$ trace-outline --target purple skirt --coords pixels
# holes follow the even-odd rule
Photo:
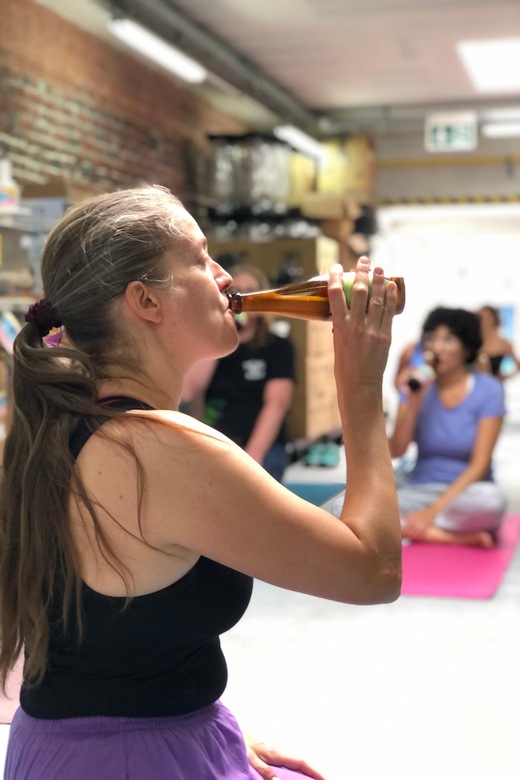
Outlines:
[[[53,720],[34,719],[18,708],[11,725],[5,768],[4,780],[119,780],[258,780],[259,774],[249,766],[243,736],[235,719],[225,706],[218,702],[203,709],[182,717],[160,718],[129,718],[95,717]],[[303,780],[300,773],[277,767],[276,772],[280,780]]]

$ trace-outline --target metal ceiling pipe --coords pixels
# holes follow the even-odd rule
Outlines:
[[[492,112],[499,110],[520,110],[520,101],[512,99],[497,99],[492,100],[460,101],[455,103],[416,104],[397,106],[370,106],[331,110],[319,121],[323,132],[327,127],[327,132],[333,135],[379,132],[413,131],[424,128],[425,119],[429,114],[468,111],[476,112],[478,122],[491,121]]]
[[[213,73],[263,105],[287,123],[294,124],[312,135],[322,135],[318,124],[320,115],[306,108],[291,94],[270,79],[248,61],[186,16],[169,0],[96,0],[99,4],[107,8],[116,16],[122,16],[141,24],[193,57]]]

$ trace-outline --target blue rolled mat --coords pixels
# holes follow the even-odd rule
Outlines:
[[[309,502],[315,505],[320,506],[330,498],[345,488],[345,483],[318,483],[314,484],[304,483],[287,483],[283,482],[284,486],[292,492]]]

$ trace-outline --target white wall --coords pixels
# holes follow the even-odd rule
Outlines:
[[[387,275],[399,275],[405,278],[407,298],[405,312],[395,319],[393,342],[384,384],[385,401],[392,416],[397,406],[397,395],[393,386],[393,380],[400,352],[406,344],[418,338],[424,318],[437,304],[475,310],[485,303],[495,306],[511,305],[515,307],[514,339],[516,351],[520,353],[520,205],[504,205],[392,207],[379,210],[380,231],[373,241],[372,264],[382,265]],[[510,422],[520,423],[520,376],[505,383]]]

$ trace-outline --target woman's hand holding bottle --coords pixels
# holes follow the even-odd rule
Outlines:
[[[352,296],[351,309],[347,308],[342,283],[343,270],[340,265],[334,267],[329,276],[329,299],[333,324],[335,355],[335,373],[341,402],[344,392],[349,398],[353,392],[367,388],[376,389],[381,393],[382,377],[387,361],[391,338],[392,319],[395,314],[397,301],[397,287],[392,281],[385,286],[385,278],[381,268],[375,268],[373,275],[371,299],[368,303],[369,272],[370,266],[368,258],[363,257],[358,261]]]
[[[342,269],[336,266],[329,276],[329,298],[333,324],[335,357],[335,373],[342,424],[348,475],[344,503],[340,518],[368,548],[376,549],[390,570],[400,571],[401,536],[396,488],[385,425],[382,400],[382,379],[390,347],[392,319],[396,312],[397,288],[393,281],[386,286],[382,268],[375,268],[372,281],[372,296],[368,302],[369,262],[367,258],[360,258],[357,265],[350,310],[347,306],[342,286]]]

